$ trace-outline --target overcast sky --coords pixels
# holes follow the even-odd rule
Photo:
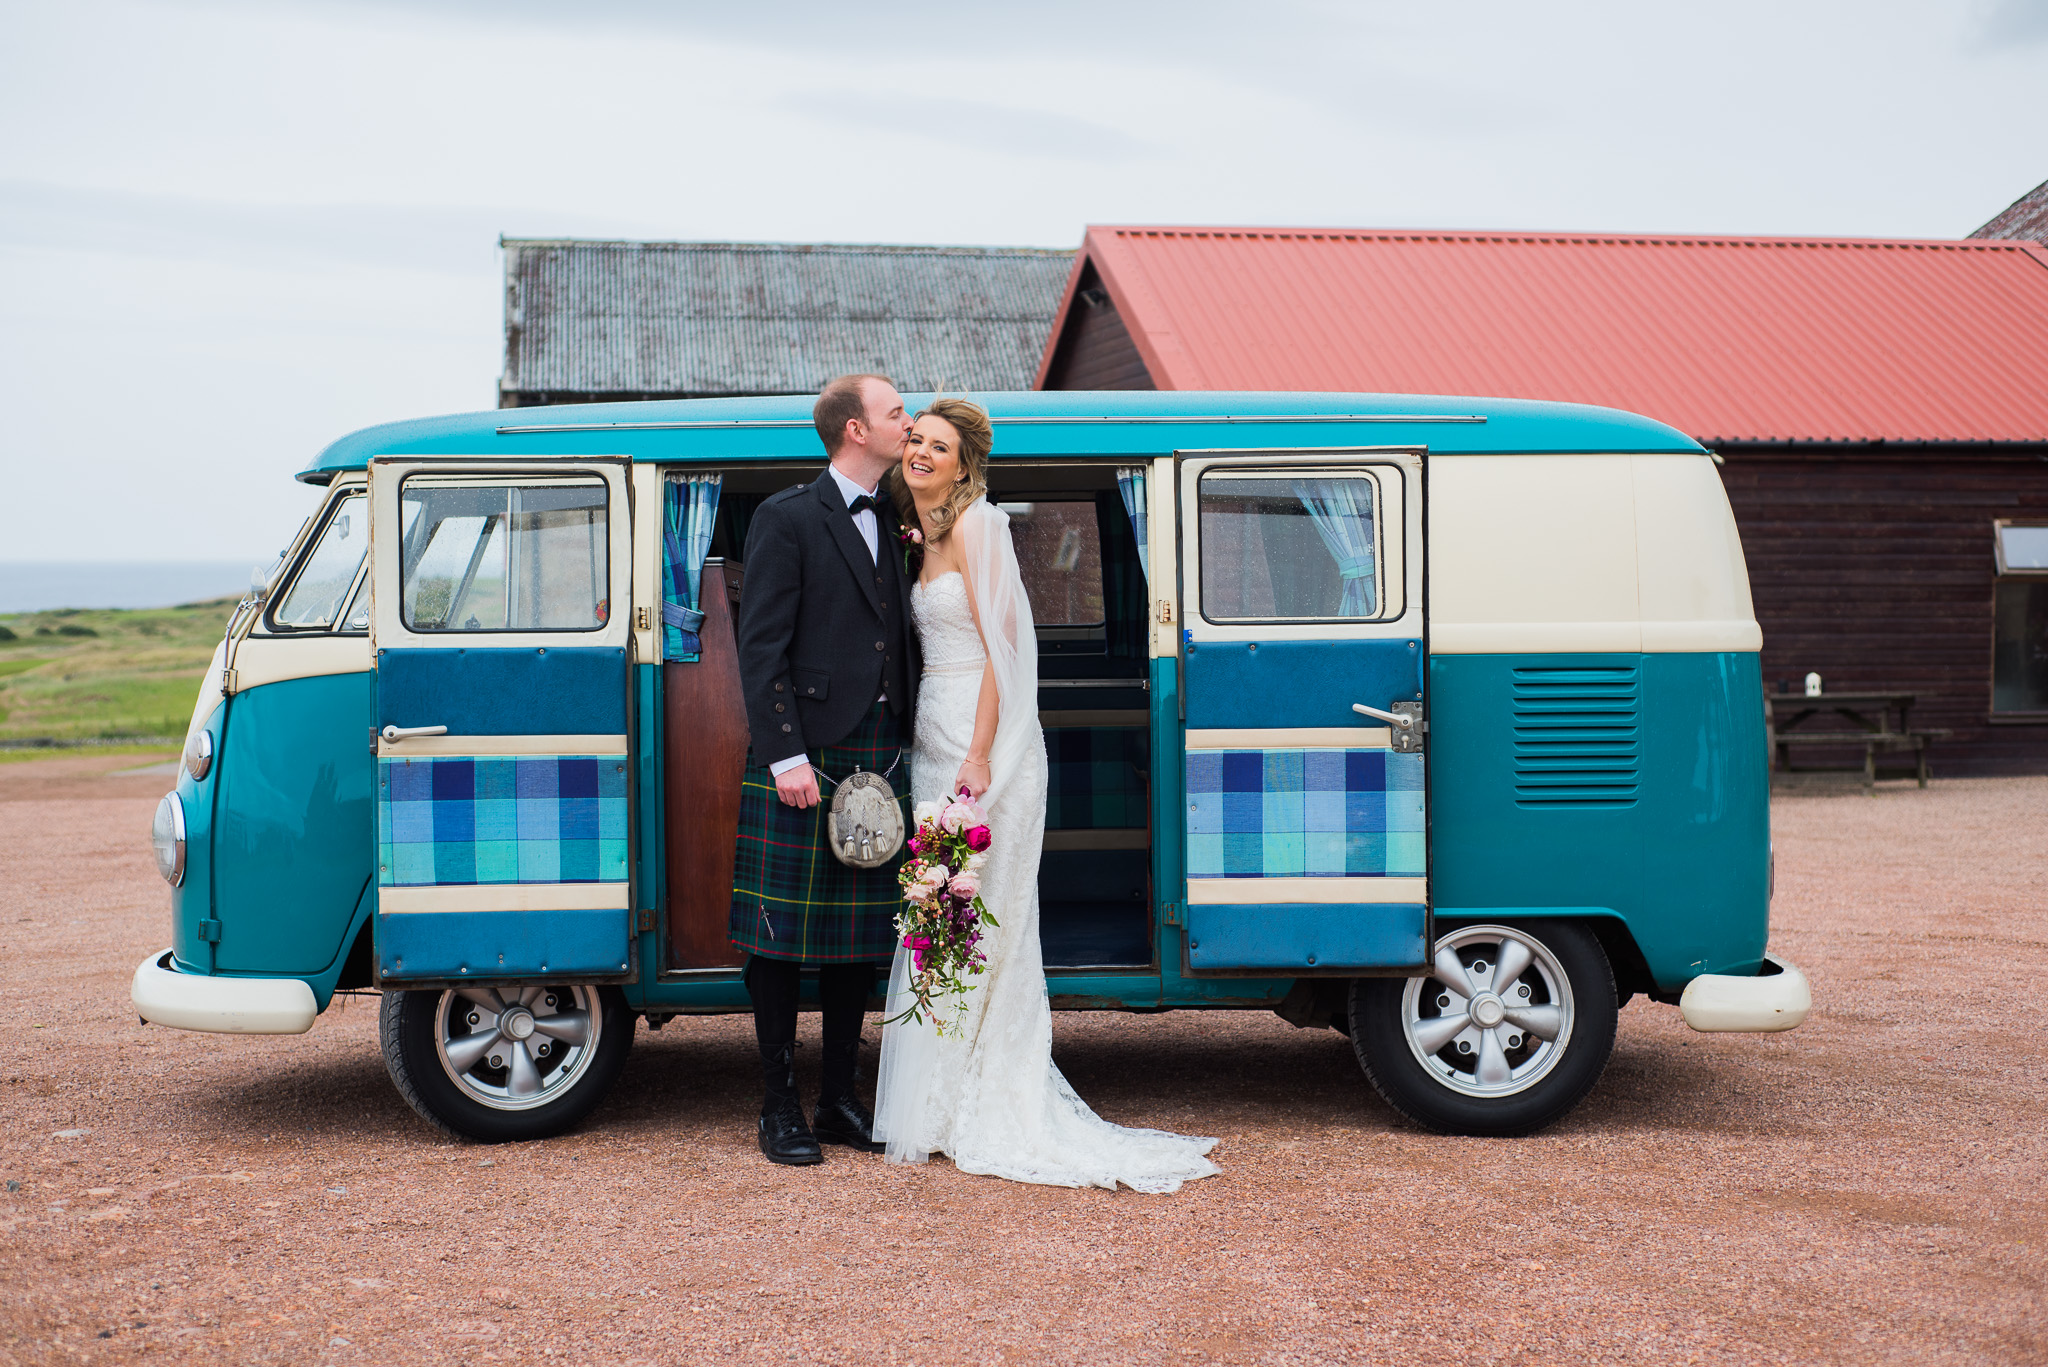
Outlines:
[[[1496,0],[1433,5],[1324,0],[1043,0],[1018,6],[789,0],[770,6],[627,0],[0,1],[0,466],[0,560],[255,559],[277,550],[313,500],[290,476],[335,435],[384,419],[492,406],[502,355],[500,234],[727,240],[819,240],[1075,246],[1088,222],[1526,228],[1961,237],[2048,176],[2048,0],[1717,0],[1717,4]]]

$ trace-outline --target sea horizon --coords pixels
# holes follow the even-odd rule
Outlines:
[[[0,616],[69,609],[124,609],[169,607],[239,594],[247,590],[255,559],[191,561],[0,561]]]

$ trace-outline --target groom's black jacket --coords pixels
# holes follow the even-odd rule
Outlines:
[[[878,495],[878,555],[872,558],[829,471],[810,483],[773,494],[756,511],[747,538],[736,645],[755,763],[765,765],[808,752],[815,762],[823,748],[845,739],[884,692],[908,739],[922,661],[910,620],[896,515],[891,505]]]

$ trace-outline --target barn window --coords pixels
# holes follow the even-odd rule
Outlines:
[[[2048,524],[2021,524],[2002,522],[1995,524],[1996,579],[1994,598],[1993,714],[2000,715],[2048,713]]]

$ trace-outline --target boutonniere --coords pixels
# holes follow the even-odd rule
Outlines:
[[[915,578],[919,572],[924,551],[924,539],[921,530],[914,524],[907,523],[899,527],[897,534],[902,550],[904,570],[908,577]]]

